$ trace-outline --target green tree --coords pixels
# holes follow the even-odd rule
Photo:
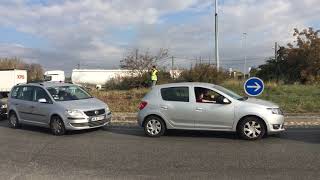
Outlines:
[[[262,78],[266,80],[282,80],[285,82],[290,83],[299,82],[304,84],[307,83],[320,83],[320,39],[319,34],[320,30],[314,32],[313,28],[309,28],[302,31],[297,30],[299,29],[294,29],[294,33],[293,35],[296,39],[293,43],[289,43],[286,47],[282,47],[278,50],[276,59],[272,58],[269,59],[266,64],[259,66],[257,76]]]

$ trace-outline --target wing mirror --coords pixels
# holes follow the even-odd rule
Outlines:
[[[226,99],[228,98],[223,98],[223,104],[230,104],[231,103],[230,100]]]
[[[46,99],[42,98],[37,101],[40,103],[48,103],[48,101]]]
[[[220,97],[217,97],[216,102],[219,104],[229,104],[232,102],[226,98],[222,96],[218,96]]]

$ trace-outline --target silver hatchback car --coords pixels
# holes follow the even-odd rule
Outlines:
[[[93,97],[82,88],[76,85],[64,83],[52,83],[47,82],[43,83],[33,83],[18,85],[13,88],[9,96],[8,103],[8,115],[9,125],[13,128],[18,128],[22,124],[26,124],[38,126],[49,127],[54,135],[63,135],[68,130],[80,130],[101,127],[107,125],[111,120],[111,113],[107,104]]]
[[[144,128],[145,134],[152,137],[162,136],[166,129],[208,130],[217,131],[226,131],[237,132],[242,138],[250,140],[259,139],[268,134],[278,133],[284,131],[284,116],[278,105],[267,101],[254,98],[243,97],[223,87],[217,85],[205,83],[175,83],[156,86],[143,98],[139,106],[138,121],[139,125]]]

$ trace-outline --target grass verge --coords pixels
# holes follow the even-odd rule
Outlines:
[[[266,83],[264,91],[258,98],[268,100],[278,104],[286,113],[320,113],[320,86],[312,85],[279,85],[275,83]],[[113,112],[137,112],[138,108],[138,104],[143,97],[150,89],[133,89],[131,90],[123,90],[101,91],[92,91],[91,93],[96,97],[107,103],[112,111]],[[245,95],[243,88],[243,82],[239,81],[226,81],[221,85],[236,92],[241,95]]]

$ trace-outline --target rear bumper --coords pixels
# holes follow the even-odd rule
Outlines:
[[[146,111],[142,110],[138,112],[137,119],[137,124],[141,127],[143,127],[143,122],[146,116],[147,116]]]
[[[111,113],[109,114],[104,115],[104,119],[96,121],[92,121],[91,119],[93,118],[72,119],[67,119],[65,123],[65,126],[67,130],[80,130],[96,128],[102,127],[108,125],[111,121],[112,117]]]

